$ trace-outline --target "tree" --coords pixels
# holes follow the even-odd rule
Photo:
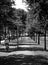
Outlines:
[[[12,14],[13,16],[13,8],[11,7],[13,3],[13,2],[10,1],[12,0],[2,0],[4,1],[0,0],[0,19],[2,22],[6,30],[6,26],[8,25],[8,20],[6,20],[10,17],[10,19]],[[10,12],[10,15],[9,14]],[[6,34],[6,31],[5,32]],[[5,35],[5,37],[6,37],[6,36]]]
[[[12,22],[15,26],[16,33],[17,37],[17,47],[19,42],[18,40],[20,33],[24,32],[22,30],[24,29],[25,32],[26,25],[26,21],[27,15],[25,11],[20,9],[14,9],[13,12],[14,16],[11,17],[14,19],[10,19],[9,17],[8,21],[12,21]],[[21,28],[20,29],[20,27],[21,27]]]
[[[38,33],[43,33],[44,35],[44,48],[46,51],[46,33],[48,26],[48,1],[46,0],[33,0],[35,1],[31,0],[27,0],[30,6],[30,7],[34,8],[32,7],[33,5],[31,4],[35,3],[33,4],[38,3],[39,5],[39,11],[37,6],[37,10],[35,5],[35,11],[33,8],[33,12],[34,12],[36,13],[31,16],[33,16],[37,13],[35,12],[38,12],[38,20],[37,18],[38,22],[34,25],[33,26],[37,29]],[[33,1],[33,2],[32,3],[32,1]],[[36,15],[36,17],[37,17],[37,16]],[[34,19],[35,18],[33,18],[33,19]],[[33,20],[33,22],[34,22],[34,21]],[[33,23],[32,22],[32,24],[33,24]]]
[[[48,20],[47,22],[48,18],[48,1],[46,0],[42,0],[44,1],[40,2],[40,8],[41,10],[39,14],[40,22],[41,26],[44,30],[44,48],[46,51],[46,33],[48,26]],[[41,25],[41,23],[42,23],[42,24]]]
[[[23,26],[26,26],[26,21],[27,15],[25,11],[20,9],[16,9],[14,12],[14,15],[16,19],[13,23],[20,28],[21,25],[23,29],[24,28],[26,28]]]
[[[10,1],[12,0],[2,0],[4,1],[0,0],[0,20],[2,24],[2,26],[0,27],[3,31],[4,32],[4,27],[5,29],[5,39],[6,37],[6,27],[8,27],[8,24],[12,21],[8,21],[9,18],[12,19],[10,18],[14,19],[12,18],[13,12],[14,9],[10,6],[13,6],[11,5],[15,3]],[[1,33],[4,34],[1,32],[0,31],[0,35],[1,37]]]
[[[30,27],[29,27],[32,30],[32,32],[34,32],[34,34],[36,34],[37,35],[38,34],[38,44],[40,44],[40,32],[41,32],[41,30],[39,30],[40,29],[40,25],[39,25],[38,19],[39,19],[40,5],[39,3],[41,0],[27,0],[28,4],[29,4],[30,10],[29,10],[29,14],[28,14],[29,16],[28,16],[28,22],[30,24]],[[32,29],[34,28],[34,31]],[[34,31],[35,31],[35,32]]]

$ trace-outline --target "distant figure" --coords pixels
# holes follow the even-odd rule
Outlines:
[[[9,49],[9,43],[5,43],[6,49],[7,53]]]
[[[1,44],[4,44],[5,42],[5,40],[1,40]]]

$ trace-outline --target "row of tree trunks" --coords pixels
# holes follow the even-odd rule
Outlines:
[[[40,34],[35,33],[35,35],[31,38],[37,43],[38,43],[39,46],[40,42]]]
[[[10,32],[9,28],[7,29],[6,25],[5,28],[5,38],[6,38],[6,34],[9,34],[9,38],[8,39],[10,43]],[[7,32],[6,33],[7,30],[9,31]]]
[[[39,46],[40,42],[40,34],[35,33],[35,34],[34,38],[36,43],[38,43]]]
[[[44,34],[44,50],[48,50],[46,49],[46,29],[45,29],[45,34]],[[40,34],[38,34],[38,45],[40,45]],[[37,34],[36,34],[37,35]],[[36,36],[37,37],[37,36]]]

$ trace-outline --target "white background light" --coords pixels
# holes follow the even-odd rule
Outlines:
[[[28,6],[26,2],[26,0],[14,0],[15,4],[16,5],[12,5],[12,7],[18,9],[22,9],[27,12],[28,10]]]

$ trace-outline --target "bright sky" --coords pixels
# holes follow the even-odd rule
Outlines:
[[[22,9],[27,12],[28,12],[28,6],[26,2],[26,0],[13,0],[15,1],[15,5],[13,5],[11,6],[17,9]]]

